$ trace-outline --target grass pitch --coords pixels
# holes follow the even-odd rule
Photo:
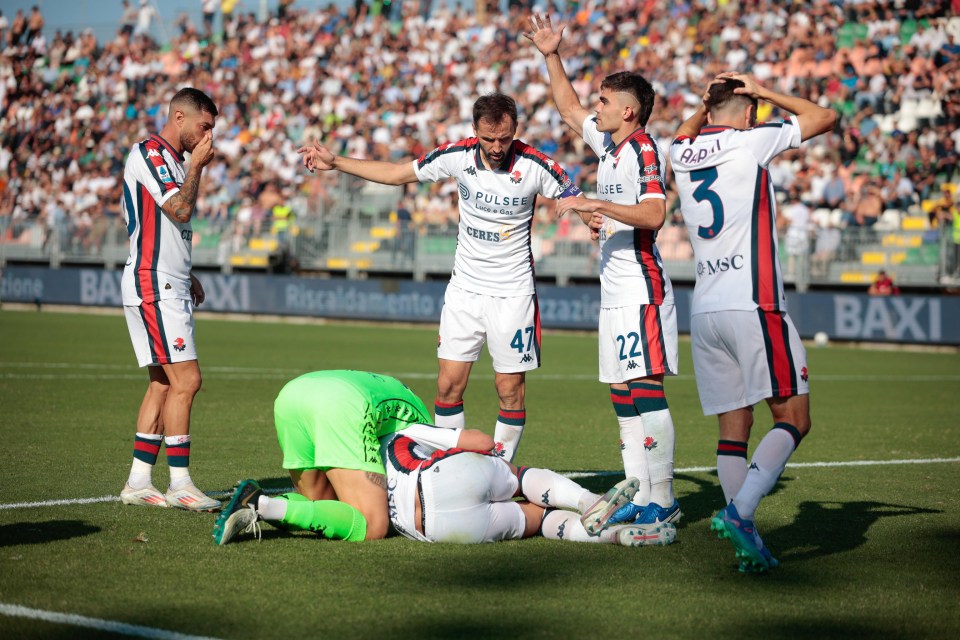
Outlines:
[[[758,513],[757,523],[782,566],[768,575],[740,576],[730,545],[709,533],[709,518],[723,503],[715,473],[696,469],[715,466],[716,421],[700,414],[687,341],[681,341],[681,377],[667,381],[667,395],[677,428],[677,493],[685,514],[674,546],[636,549],[534,540],[474,546],[426,545],[398,538],[362,544],[322,541],[308,534],[287,535],[265,526],[262,544],[245,536],[221,549],[210,538],[214,516],[77,500],[117,495],[129,470],[135,417],[146,385],[146,373],[136,368],[122,316],[1,311],[0,330],[0,603],[149,627],[160,638],[166,632],[223,638],[496,638],[600,638],[632,635],[670,637],[954,637],[960,634],[960,495],[960,463],[928,461],[960,457],[960,354],[809,347],[814,428],[790,462],[840,464],[789,467]],[[204,382],[193,411],[192,476],[205,491],[227,491],[239,479],[250,476],[276,488],[287,484],[272,426],[272,401],[285,382],[306,371],[333,368],[364,369],[397,375],[430,404],[434,395],[436,328],[229,322],[201,315],[196,328]],[[528,423],[517,461],[567,472],[594,472],[577,480],[597,491],[622,478],[616,423],[606,388],[596,381],[596,343],[593,335],[548,333],[543,340],[544,367],[528,376]],[[107,631],[0,614],[0,638],[102,638]],[[498,407],[488,358],[476,366],[465,400],[468,424],[492,431]],[[751,452],[770,423],[768,410],[760,406]],[[154,484],[166,488],[166,468],[161,457]],[[882,465],[873,461],[926,461]]]

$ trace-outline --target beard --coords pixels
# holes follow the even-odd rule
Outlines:
[[[181,148],[188,152],[192,153],[195,148],[199,142],[201,138],[182,132],[179,137]]]

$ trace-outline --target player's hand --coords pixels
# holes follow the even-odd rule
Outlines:
[[[212,145],[212,132],[207,131],[203,138],[197,144],[191,152],[191,162],[199,167],[205,167],[211,162],[215,154]]]
[[[545,56],[553,53],[557,53],[561,42],[565,25],[559,25],[555,31],[552,26],[549,14],[545,16],[535,13],[528,20],[531,28],[530,32],[522,32],[522,35],[533,42],[541,53]]]
[[[708,101],[711,89],[716,86],[725,83],[726,79],[719,76],[712,80],[709,84],[702,97],[702,100],[705,106]]]
[[[724,79],[722,80],[730,79],[739,80],[744,83],[744,87],[735,89],[734,94],[746,95],[751,98],[758,99],[762,99],[761,93],[763,89],[751,75],[732,72],[726,72],[718,75],[717,80]]]
[[[311,145],[304,146],[296,150],[301,155],[303,165],[312,173],[318,169],[324,171],[332,170],[334,167],[335,158],[334,154],[317,140],[313,140]]]
[[[192,301],[195,307],[203,303],[205,299],[205,292],[199,280],[191,273],[190,278],[191,282],[190,291]]]

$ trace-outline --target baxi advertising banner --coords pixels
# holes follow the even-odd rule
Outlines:
[[[358,280],[328,279],[283,275],[198,273],[207,295],[202,310],[215,312],[301,316],[337,319],[438,323],[446,283],[383,279]],[[874,297],[859,293],[788,293],[788,310],[802,337],[810,338],[820,331],[837,340],[960,345],[960,298],[937,296],[906,296]],[[121,307],[120,270],[7,266],[0,280],[0,302]],[[542,285],[537,290],[543,328],[595,330],[600,309],[600,286],[560,286]],[[689,333],[691,289],[675,290],[680,333]]]

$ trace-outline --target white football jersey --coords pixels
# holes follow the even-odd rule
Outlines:
[[[660,304],[673,301],[672,285],[664,270],[661,257],[655,243],[657,231],[637,228],[606,217],[600,232],[600,259],[601,305],[604,309],[641,304]],[[618,204],[633,205],[647,199],[665,199],[665,165],[663,155],[653,138],[640,128],[618,145],[614,144],[609,134],[598,132],[595,116],[588,116],[583,123],[583,138],[600,159],[597,182],[598,198]]]
[[[123,177],[123,196],[121,205],[130,242],[130,250],[121,281],[122,303],[128,307],[164,299],[190,299],[190,274],[192,263],[192,228],[190,223],[178,223],[162,211],[161,206],[178,191],[185,178],[183,157],[158,135],[154,135],[146,140],[135,144],[127,156]]]
[[[775,200],[767,165],[776,155],[801,143],[800,125],[794,116],[788,120],[761,124],[751,129],[743,130],[722,126],[705,126],[696,138],[678,137],[671,146],[670,156],[681,201],[682,214],[695,254],[697,276],[692,303],[692,314],[729,310],[787,311],[778,255]]]
[[[443,145],[414,161],[414,169],[419,182],[435,182],[448,177],[456,178],[459,189],[459,224],[457,248],[451,282],[469,292],[502,297],[529,295],[535,293],[534,270],[530,233],[537,194],[553,199],[577,195],[581,193],[559,165],[543,154],[520,140],[514,140],[501,169],[490,171],[483,165],[478,138],[470,138]]]
[[[385,466],[388,495],[388,511],[391,522],[398,532],[411,539],[430,542],[425,536],[416,530],[415,509],[419,486],[419,474],[437,459],[442,458],[445,451],[461,451],[455,448],[462,429],[449,429],[423,424],[413,424],[403,430],[380,437],[380,454]]]

